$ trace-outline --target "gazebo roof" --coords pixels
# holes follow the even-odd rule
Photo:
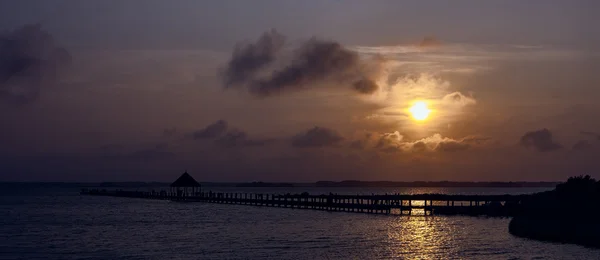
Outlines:
[[[186,171],[175,181],[169,186],[171,187],[200,187],[201,185],[191,176]]]

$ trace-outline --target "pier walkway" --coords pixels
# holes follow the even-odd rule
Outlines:
[[[336,194],[320,195],[311,195],[307,193],[297,194],[272,194],[238,193],[196,192],[191,193],[162,191],[158,192],[149,192],[116,190],[112,191],[93,189],[82,189],[81,195],[106,196],[174,201],[179,202],[196,202],[261,206],[320,210],[380,214],[415,215],[433,215],[512,216],[519,212],[522,201],[527,199],[530,195],[462,195],[428,194],[406,195],[399,194],[369,195],[340,195]]]

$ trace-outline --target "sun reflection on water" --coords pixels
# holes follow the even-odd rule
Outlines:
[[[402,257],[419,255],[418,259],[444,259],[449,256],[456,254],[454,245],[455,239],[452,225],[448,225],[448,223],[439,223],[445,221],[440,218],[420,216],[406,216],[398,218],[394,221],[390,222],[388,232],[388,238],[390,241],[388,251],[395,257],[402,258]]]

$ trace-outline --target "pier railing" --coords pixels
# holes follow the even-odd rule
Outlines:
[[[93,189],[83,189],[80,194],[87,195],[122,197],[177,201],[182,202],[197,202],[262,206],[320,210],[364,213],[412,215],[417,214],[432,215],[436,214],[443,215],[475,215],[498,216],[512,216],[519,212],[522,200],[527,199],[529,195],[459,195],[437,194],[421,194],[409,195],[405,194],[361,195],[344,195],[334,194],[312,195],[307,193],[297,194],[271,194],[249,193],[198,192],[192,193],[157,191],[148,192],[116,190],[112,191]]]

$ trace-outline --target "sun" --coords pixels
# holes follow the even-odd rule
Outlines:
[[[409,108],[409,110],[412,116],[415,120],[422,121],[428,118],[429,114],[430,114],[431,110],[429,110],[426,103],[422,101],[418,101],[413,104],[413,106]]]

